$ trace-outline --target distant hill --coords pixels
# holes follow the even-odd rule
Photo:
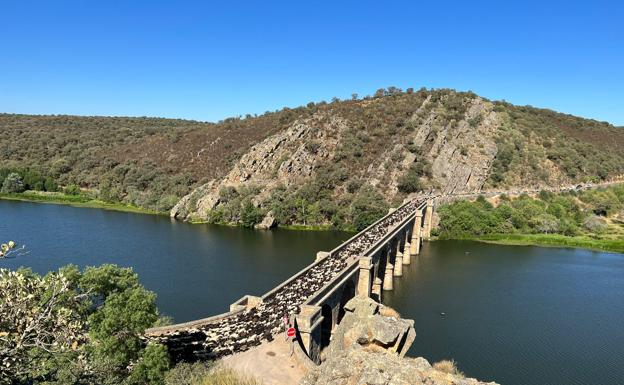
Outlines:
[[[624,173],[624,129],[604,123],[531,107],[521,107],[502,102],[491,102],[474,94],[449,90],[401,90],[391,87],[366,98],[315,104],[242,118],[232,118],[215,124],[181,120],[149,118],[0,115],[0,170],[0,178],[11,170],[35,172],[53,179],[61,186],[76,184],[105,200],[119,201],[162,211],[175,207],[172,213],[176,217],[253,225],[265,219],[265,223],[348,226],[361,227],[377,214],[411,194],[432,189],[447,192],[473,192],[490,188],[555,186],[579,182],[604,180]]]

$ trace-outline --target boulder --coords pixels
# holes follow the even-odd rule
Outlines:
[[[274,228],[277,224],[277,222],[272,211],[269,211],[265,217],[263,219],[261,223],[255,225],[254,228],[259,229],[269,229]]]

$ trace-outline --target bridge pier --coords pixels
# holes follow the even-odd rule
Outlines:
[[[403,265],[410,265],[411,263],[411,244],[408,242],[407,241],[404,248],[403,257]]]
[[[401,243],[397,244],[397,250],[395,258],[395,262],[394,267],[393,276],[398,277],[402,276],[403,275],[402,271],[403,265],[403,254],[400,250],[400,244]]]
[[[433,212],[433,200],[429,199],[427,202],[425,217],[425,222],[424,233],[423,235],[426,240],[429,240],[431,235],[432,220]]]
[[[300,340],[305,352],[307,352],[309,358],[315,363],[320,364],[321,338],[321,327],[323,320],[323,316],[321,316],[321,306],[301,305],[300,309],[300,313],[296,316],[297,326],[299,333]]]
[[[372,293],[371,297],[381,304],[382,300],[382,282],[381,278],[377,277],[376,277],[373,283],[371,293],[372,291]]]
[[[418,255],[420,252],[421,243],[422,223],[422,219],[423,215],[422,210],[417,210],[414,222],[414,225],[412,229],[412,237],[410,245],[411,247],[410,254],[414,256]]]
[[[357,295],[363,297],[371,297],[372,288],[373,284],[373,268],[372,257],[359,257],[359,275],[357,289]]]
[[[386,266],[385,275],[383,281],[383,290],[384,290],[388,291],[393,290],[393,265],[389,263]]]

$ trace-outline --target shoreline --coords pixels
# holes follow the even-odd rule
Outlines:
[[[582,236],[569,237],[561,235],[545,234],[494,234],[486,236],[474,237],[450,238],[435,238],[438,240],[469,240],[493,244],[520,246],[554,247],[565,248],[572,248],[603,252],[609,252],[613,253],[624,254],[624,239],[593,239],[588,237]]]
[[[58,193],[52,195],[33,193],[20,193],[18,194],[0,194],[0,200],[17,201],[33,203],[63,205],[81,208],[101,209],[105,210],[132,213],[136,214],[157,215],[167,216],[169,213],[155,211],[141,208],[120,203],[110,203],[82,196],[75,196]]]
[[[610,252],[624,254],[624,239],[595,239],[584,236],[569,237],[555,234],[493,234],[484,236],[472,236],[456,238],[433,238],[433,240],[469,240],[487,243],[505,245],[573,248],[605,252]],[[168,216],[168,212],[159,212],[119,203],[110,203],[82,196],[75,196],[58,193],[52,195],[36,193],[21,193],[19,194],[0,194],[0,200],[18,201],[34,203],[63,205],[80,208],[100,209],[137,214]],[[345,229],[336,229],[326,226],[284,225],[274,229],[298,231],[336,231],[353,232],[353,230]],[[201,221],[189,221],[188,224],[203,224],[208,223]],[[223,224],[215,224],[220,226],[239,227],[243,226]]]

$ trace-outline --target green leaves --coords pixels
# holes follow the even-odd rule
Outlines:
[[[0,379],[11,378],[24,382],[51,382],[72,384],[85,382],[104,384],[120,384],[129,379],[131,363],[139,362],[135,367],[140,369],[139,381],[130,384],[162,384],[163,372],[168,367],[169,361],[165,347],[153,346],[143,353],[144,345],[140,338],[146,328],[153,326],[159,317],[155,302],[156,295],[142,287],[132,269],[108,265],[87,268],[82,274],[73,264],[42,277],[27,270],[14,271],[0,270]]]
[[[71,355],[77,360],[87,340],[85,321],[80,312],[81,298],[71,287],[70,281],[60,273],[50,274],[43,277],[33,274],[26,274],[0,269],[0,378],[9,378],[24,379],[41,377],[47,379],[56,369],[45,370],[48,362],[62,356]]]

